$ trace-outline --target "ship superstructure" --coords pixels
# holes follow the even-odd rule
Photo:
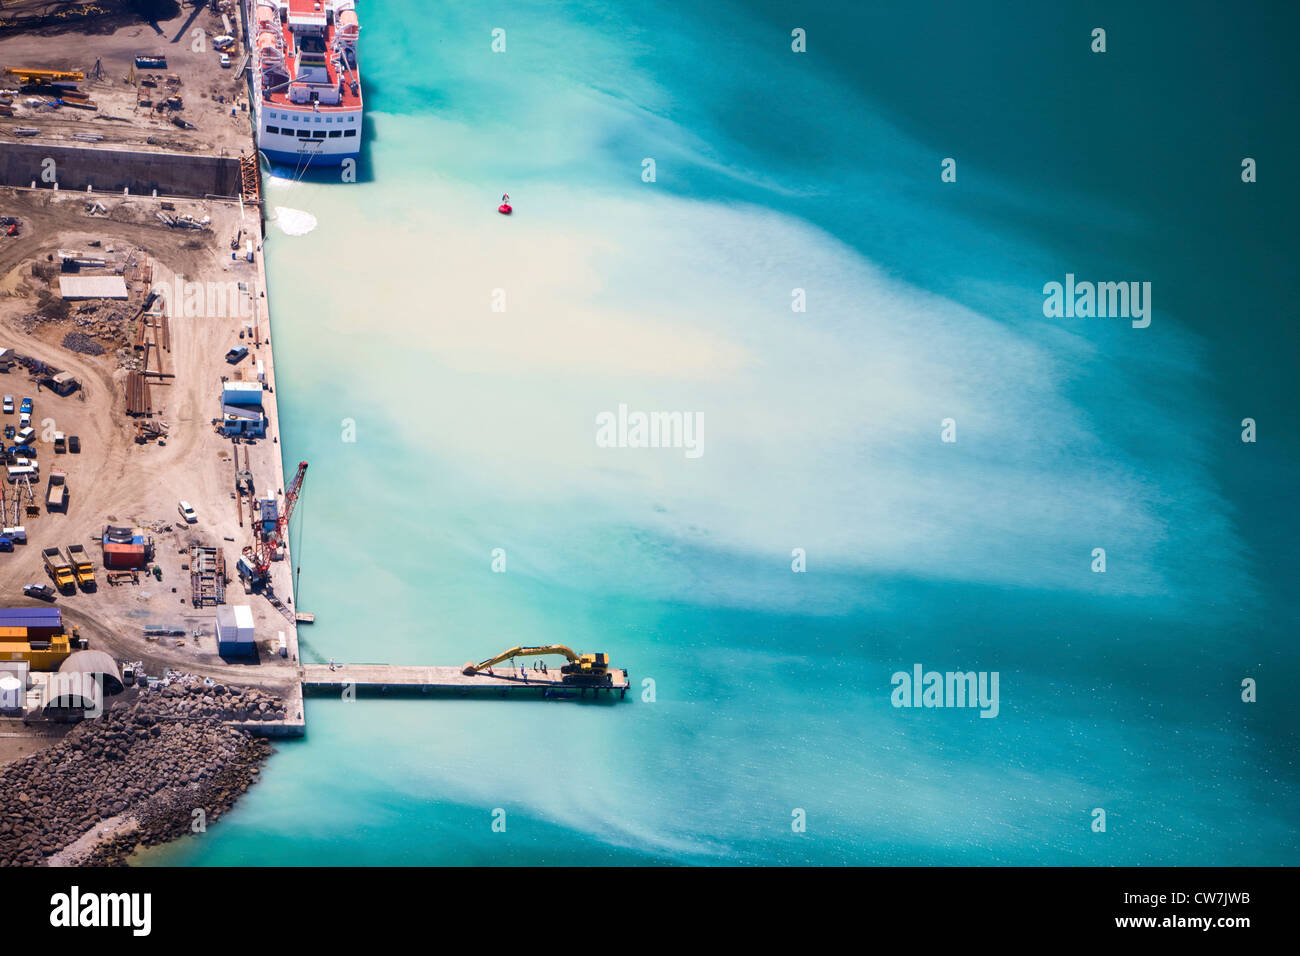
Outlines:
[[[358,49],[360,25],[353,0],[248,0],[252,56],[250,64],[254,116],[259,148],[270,160],[302,166],[337,165],[360,153],[363,111]]]

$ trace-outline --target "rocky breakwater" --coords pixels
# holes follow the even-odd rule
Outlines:
[[[168,684],[110,702],[101,717],[82,721],[56,745],[0,768],[0,865],[40,865],[50,860],[98,865],[121,864],[139,846],[161,843],[203,829],[222,814],[258,777],[260,765],[273,750],[268,742],[228,725],[224,721],[271,720],[285,715],[281,700],[258,690],[229,687],[195,678],[173,678]],[[104,833],[90,840],[80,839],[98,826]],[[59,854],[76,843],[75,852]]]

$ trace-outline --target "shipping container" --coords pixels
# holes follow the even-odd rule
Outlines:
[[[263,403],[263,386],[261,382],[228,381],[223,384],[222,404],[260,408]]]
[[[34,633],[46,631],[45,637],[62,632],[61,608],[24,607],[22,608],[0,608],[0,627],[23,627]]]
[[[252,653],[255,647],[254,624],[251,607],[247,605],[227,605],[218,607],[216,617],[216,628],[219,653],[224,655]]]
[[[105,568],[114,569],[140,569],[146,567],[148,560],[148,549],[144,544],[107,542],[103,544],[103,560]]]

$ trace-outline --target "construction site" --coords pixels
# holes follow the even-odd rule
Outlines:
[[[238,5],[231,0],[214,3],[145,3],[172,13],[170,19],[144,22],[137,11],[142,5],[125,0],[98,0],[94,3],[61,3],[8,0],[0,6],[0,140],[13,147],[0,162],[17,163],[26,149],[54,147],[87,147],[117,154],[124,165],[135,155],[166,153],[186,155],[196,162],[219,163],[250,152],[252,134],[241,57],[236,56],[233,33],[238,31]],[[159,168],[158,172],[170,177],[187,175],[183,169]],[[116,169],[83,170],[85,176],[115,174]],[[84,188],[84,182],[65,177],[64,188]],[[201,188],[194,193],[222,193],[221,189]]]
[[[243,11],[230,0],[174,6],[170,20],[152,22],[85,4],[4,4],[0,36],[0,381],[5,479],[0,485],[0,615],[11,614],[0,662],[0,724],[48,728],[48,680],[80,652],[106,652],[96,665],[121,686],[152,686],[180,673],[262,689],[284,703],[257,711],[247,728],[266,737],[303,734],[303,691],[352,689],[570,697],[626,695],[628,677],[605,657],[556,646],[515,648],[477,666],[303,665],[298,656],[298,627],[315,619],[295,605],[288,527],[308,472],[305,461],[286,474],[279,443],[275,369],[262,247],[261,175],[249,120]],[[33,742],[0,726],[0,764]],[[553,671],[513,659],[561,654],[569,662]]]
[[[9,608],[56,601],[66,621],[76,624],[90,644],[157,676],[169,668],[203,671],[258,684],[292,683],[296,676],[296,624],[282,532],[301,481],[285,486],[276,429],[275,382],[260,256],[261,229],[257,207],[230,201],[72,193],[47,189],[0,188],[0,211],[21,225],[17,234],[0,240],[0,389],[13,398],[5,403],[7,477],[0,494],[11,551],[0,551],[0,593]],[[248,605],[254,623],[251,647],[219,647],[217,612],[227,605]],[[14,431],[28,421],[34,433]]]
[[[130,683],[165,682],[172,671],[265,688],[286,702],[284,713],[262,714],[260,734],[301,734],[303,721],[287,529],[306,466],[285,480],[280,452],[262,244],[260,185],[247,113],[247,87],[220,49],[239,27],[235,4],[178,5],[172,20],[148,25],[135,17],[90,16],[99,26],[90,38],[49,23],[0,35],[0,357],[5,481],[0,484],[0,605],[17,615],[3,636],[7,683],[22,669],[24,683],[0,720],[14,728],[47,726],[48,680],[78,649],[104,651]],[[7,27],[24,5],[7,2],[0,13]],[[54,614],[33,631],[27,617]]]

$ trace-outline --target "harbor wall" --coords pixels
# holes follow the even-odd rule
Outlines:
[[[59,190],[120,192],[126,187],[134,194],[149,195],[154,189],[161,195],[201,198],[208,195],[238,196],[241,188],[241,176],[238,158],[88,147],[84,145],[68,146],[21,142],[4,144],[0,151],[0,184],[28,188],[34,180],[39,188],[52,188],[53,184],[45,181],[42,172],[50,167],[46,160],[53,159]]]

